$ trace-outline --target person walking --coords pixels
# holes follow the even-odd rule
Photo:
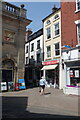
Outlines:
[[[46,81],[44,77],[45,76],[42,76],[39,82],[40,90],[40,95],[44,95],[44,91],[46,83]]]

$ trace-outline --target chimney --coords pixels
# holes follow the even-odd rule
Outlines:
[[[21,8],[23,9],[25,5],[23,4],[21,4]]]
[[[28,37],[32,34],[32,30],[30,29],[29,28],[26,32],[26,41],[25,39],[26,43],[28,41]]]
[[[56,11],[58,8],[57,9],[55,3],[54,6],[52,9],[53,14],[55,11],[56,13]]]
[[[32,31],[29,27],[27,31],[28,35],[29,37],[32,33]]]

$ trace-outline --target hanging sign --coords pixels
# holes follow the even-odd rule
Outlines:
[[[75,77],[79,77],[79,70],[75,70]]]
[[[1,91],[3,91],[7,90],[7,83],[5,82],[1,82]]]

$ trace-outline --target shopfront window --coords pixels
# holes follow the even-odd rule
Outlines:
[[[80,68],[71,68],[70,71],[70,85],[76,86],[80,86]]]

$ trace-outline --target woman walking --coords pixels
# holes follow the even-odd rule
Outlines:
[[[40,88],[41,88],[40,93],[40,95],[44,95],[44,93],[46,82],[45,78],[42,76],[39,82]]]

